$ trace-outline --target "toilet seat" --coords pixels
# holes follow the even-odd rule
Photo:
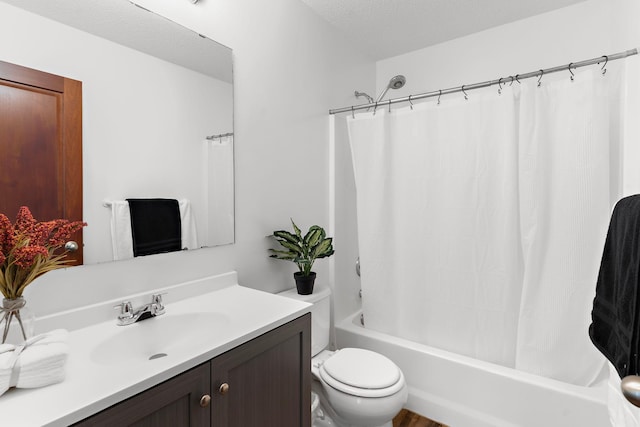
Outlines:
[[[319,372],[322,380],[332,387],[344,393],[360,397],[384,397],[392,395],[401,390],[405,384],[401,370],[390,360],[384,356],[368,350],[351,348],[346,348],[336,352],[320,366]]]

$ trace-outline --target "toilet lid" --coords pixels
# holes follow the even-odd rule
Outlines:
[[[399,381],[401,374],[399,369],[391,360],[380,354],[365,349],[345,348],[338,351],[323,364],[324,371],[335,380],[348,386],[365,389],[383,389],[391,387]]]

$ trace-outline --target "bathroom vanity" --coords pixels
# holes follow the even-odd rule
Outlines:
[[[262,335],[190,370],[109,408],[74,425],[79,426],[111,426],[146,425],[174,427],[191,426],[234,426],[241,427],[271,425],[298,427],[310,427],[309,407],[310,387],[309,350],[310,346],[310,314],[307,314]]]
[[[41,426],[143,426],[255,426],[310,427],[310,306],[305,303],[237,285],[237,274],[229,273],[158,290],[167,293],[164,297],[166,313],[128,326],[118,326],[113,306],[123,301],[114,301],[45,319],[47,330],[68,325],[70,321],[90,323],[78,329],[70,330],[66,381],[38,389],[12,389],[0,397],[0,412],[10,425]],[[150,296],[146,294],[128,297],[136,307]],[[107,320],[95,322],[106,316]]]

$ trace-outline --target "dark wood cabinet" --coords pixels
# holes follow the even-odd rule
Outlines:
[[[310,410],[311,378],[310,363],[310,314],[307,314],[222,354],[207,362],[109,408],[76,424],[79,427],[93,426],[178,427],[186,426],[243,427],[311,427]]]
[[[205,363],[165,382],[128,399],[76,424],[78,426],[106,427],[121,426],[133,426],[137,427],[158,426],[186,427],[193,426],[210,426],[210,411],[208,407],[202,408],[200,404],[201,397],[210,394],[210,363]]]
[[[212,385],[214,392],[212,403],[212,425],[216,427],[310,427],[311,372],[310,355],[310,315],[306,315],[277,329],[263,335],[213,359],[211,363]]]

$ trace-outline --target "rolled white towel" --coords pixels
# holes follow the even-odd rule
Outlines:
[[[12,377],[16,383],[10,385],[20,388],[34,388],[41,387],[63,381],[65,377],[65,366],[68,355],[68,346],[66,342],[68,334],[68,331],[59,329],[49,332],[30,339],[25,344],[24,348],[20,354],[15,365]]]
[[[34,346],[24,350],[18,361],[14,369],[14,378],[17,369],[17,376],[15,387],[20,388],[36,388],[61,382],[65,379],[65,366],[68,354],[68,345],[61,343],[55,343],[44,346]]]
[[[12,345],[0,345],[0,395],[12,387],[25,388],[37,388],[63,381],[65,377],[65,366],[68,354],[68,347],[66,343],[68,331],[60,329],[36,336],[27,340],[24,344],[16,346]]]
[[[11,375],[13,366],[9,363],[12,361],[13,352],[16,346],[9,344],[0,344],[0,396],[10,388]]]

